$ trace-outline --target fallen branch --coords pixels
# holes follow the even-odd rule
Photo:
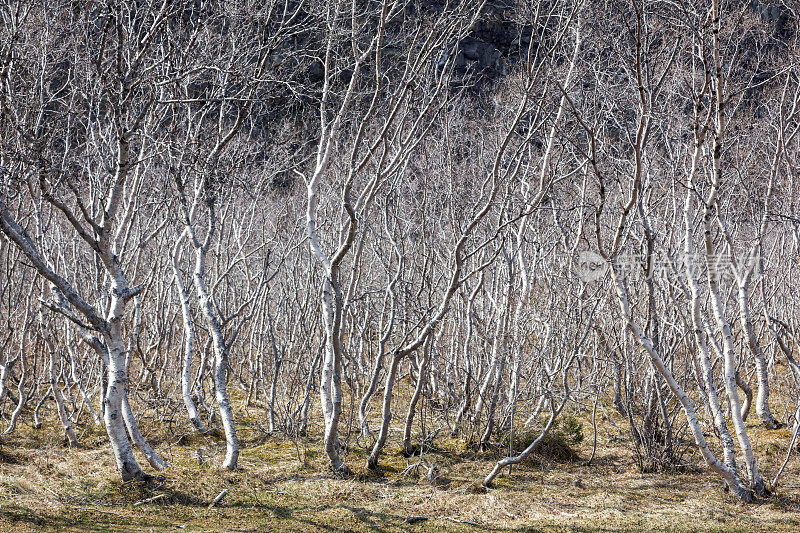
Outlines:
[[[165,498],[168,495],[164,494],[159,494],[159,495],[139,501],[133,504],[134,506],[135,507],[149,503]]]
[[[228,492],[228,490],[227,489],[223,489],[214,499],[209,505],[209,509],[210,509],[221,503],[223,499],[227,496]]]
[[[446,516],[445,516],[441,518],[451,521],[457,523],[468,525],[476,527],[482,527],[481,525],[475,522],[464,520],[460,520],[452,517]]]

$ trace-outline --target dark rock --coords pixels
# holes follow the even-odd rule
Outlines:
[[[322,80],[324,76],[324,66],[322,62],[316,59],[309,67],[307,73],[308,80],[314,83],[318,82]]]

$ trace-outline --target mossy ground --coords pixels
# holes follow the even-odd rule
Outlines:
[[[482,491],[477,485],[499,456],[497,451],[483,453],[465,447],[460,440],[442,437],[421,457],[406,458],[399,454],[399,433],[394,433],[377,473],[364,471],[366,449],[352,442],[346,458],[355,475],[340,480],[327,473],[317,436],[299,442],[260,430],[255,417],[237,419],[242,446],[239,470],[231,472],[220,469],[225,444],[221,433],[175,435],[163,426],[142,422],[142,430],[172,467],[145,483],[122,484],[118,479],[103,429],[84,424],[78,431],[81,447],[68,449],[53,419],[36,431],[25,420],[16,433],[0,438],[0,531],[520,531],[644,531],[799,531],[800,526],[800,458],[792,458],[776,495],[751,505],[740,504],[723,492],[721,483],[701,466],[696,456],[685,458],[689,466],[680,473],[638,474],[629,445],[612,426],[599,432],[597,453],[592,466],[585,466],[593,442],[591,425],[583,418],[585,438],[574,447],[579,459],[557,461],[539,456],[498,479],[496,488]],[[752,427],[754,442],[767,478],[772,475],[786,451],[789,430],[766,431]],[[440,476],[433,485],[426,479],[427,465],[436,464]],[[210,510],[209,504],[225,488],[230,492],[222,504]],[[403,522],[410,516],[428,517],[412,525]],[[205,459],[198,465],[197,450]]]

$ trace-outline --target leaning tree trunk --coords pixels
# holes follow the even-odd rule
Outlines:
[[[542,430],[537,438],[517,456],[507,457],[498,461],[493,469],[484,479],[482,483],[483,487],[492,487],[495,479],[505,467],[509,467],[520,463],[526,459],[547,435],[551,429],[556,418],[566,403],[566,397],[557,409],[551,400],[551,414],[546,425]]]
[[[202,246],[196,248],[196,261],[194,275],[194,282],[199,298],[199,302],[211,334],[214,354],[214,365],[213,372],[215,397],[224,429],[226,440],[226,453],[222,467],[232,470],[236,469],[239,455],[239,444],[235,429],[232,411],[227,391],[227,350],[222,331],[205,284],[204,273],[206,247]]]
[[[752,495],[742,483],[737,471],[717,459],[709,447],[697,417],[694,403],[675,379],[671,371],[666,365],[658,352],[639,326],[633,321],[626,288],[613,267],[611,273],[617,300],[624,321],[628,330],[632,332],[647,353],[659,374],[664,378],[673,394],[681,405],[685,415],[689,429],[693,436],[700,452],[708,465],[724,479],[731,492],[741,500],[747,502],[752,501]]]
[[[131,440],[148,461],[151,466],[158,471],[163,471],[168,465],[165,461],[160,458],[141,433],[134,415],[131,409],[128,398],[128,392],[126,388],[122,403],[122,410],[123,418]]]
[[[411,443],[411,432],[417,404],[425,387],[430,364],[432,351],[432,341],[429,341],[423,351],[423,359],[419,365],[417,381],[413,395],[409,403],[408,409],[405,420],[403,436],[403,450],[406,456],[413,456],[417,450]]]
[[[388,437],[389,427],[391,420],[391,404],[393,393],[393,389],[400,363],[405,354],[397,351],[393,356],[386,375],[383,399],[381,423],[378,436],[367,462],[368,468],[373,469],[377,468],[380,455],[386,443]]]

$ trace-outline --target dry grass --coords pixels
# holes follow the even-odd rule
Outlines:
[[[0,439],[0,530],[5,531],[329,531],[583,531],[654,530],[677,531],[797,531],[800,525],[800,460],[792,460],[779,494],[753,505],[740,505],[721,490],[721,483],[702,469],[689,466],[683,474],[637,474],[628,444],[601,430],[597,457],[592,467],[583,464],[591,451],[591,428],[585,424],[586,439],[576,448],[581,461],[561,462],[540,458],[499,479],[495,490],[479,490],[476,483],[490,468],[497,455],[465,450],[459,440],[437,439],[437,449],[408,460],[398,454],[396,434],[384,457],[380,474],[364,473],[365,449],[352,447],[346,460],[357,473],[352,479],[335,479],[327,474],[316,441],[298,442],[258,431],[245,420],[239,420],[242,443],[241,468],[234,473],[219,469],[225,443],[219,432],[178,438],[142,424],[158,450],[172,465],[165,473],[144,484],[121,484],[115,474],[111,455],[102,429],[82,427],[79,433],[82,448],[67,449],[53,420],[37,431],[24,424],[16,434]],[[786,447],[786,429],[772,432],[753,429],[764,471],[773,472]],[[425,477],[430,463],[438,466],[441,478],[432,486]],[[223,488],[230,493],[220,506],[209,510],[208,505]],[[428,517],[412,526],[403,521],[410,516]],[[201,466],[195,458],[199,448],[206,459]],[[155,497],[151,503],[134,504]],[[420,468],[410,468],[421,460]]]

